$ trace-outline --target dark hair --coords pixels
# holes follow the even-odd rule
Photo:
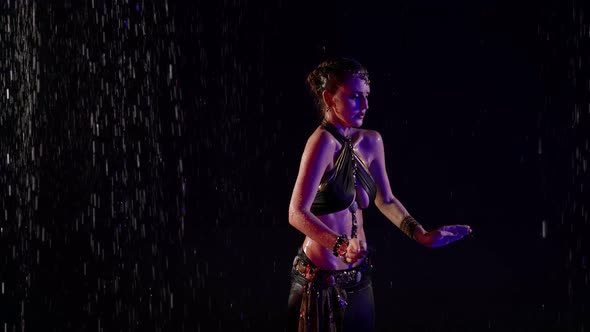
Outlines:
[[[342,57],[338,57],[322,62],[312,71],[308,75],[306,81],[311,91],[316,99],[317,104],[320,110],[324,111],[325,107],[323,100],[322,94],[325,89],[334,94],[339,85],[340,85],[353,76],[357,76],[364,80],[368,85],[370,82],[368,72],[364,66],[354,59]]]

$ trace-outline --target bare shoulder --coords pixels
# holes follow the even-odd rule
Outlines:
[[[383,144],[381,135],[378,131],[374,130],[366,129],[357,129],[356,135],[358,135],[358,149],[361,153],[367,165],[371,165],[375,159],[379,159],[383,152]]]
[[[335,138],[327,131],[324,129],[320,127],[318,127],[309,137],[307,142],[309,143],[307,144],[318,145],[325,145],[332,146],[337,142]]]
[[[367,144],[371,146],[375,146],[377,144],[382,144],[382,137],[380,133],[378,131],[369,129],[363,129],[357,128],[356,131],[359,136],[359,138],[363,140]]]
[[[309,154],[319,153],[322,154],[333,152],[336,147],[337,142],[331,134],[325,130],[321,128],[317,128],[309,137],[306,144],[304,153]]]

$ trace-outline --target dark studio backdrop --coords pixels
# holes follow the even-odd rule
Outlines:
[[[289,269],[303,236],[288,224],[288,204],[305,142],[321,120],[305,85],[305,75],[328,56],[352,56],[367,66],[371,76],[370,108],[363,127],[379,131],[384,139],[387,166],[394,193],[421,223],[430,229],[447,224],[470,224],[475,236],[441,249],[425,249],[407,239],[373,207],[365,211],[366,231],[376,266],[374,282],[378,331],[585,331],[588,300],[588,242],[589,72],[590,12],[582,1],[555,2],[543,1],[400,1],[378,4],[369,2],[135,1],[96,0],[76,2],[5,2],[1,4],[0,181],[0,328],[6,331],[282,331],[289,287]]]

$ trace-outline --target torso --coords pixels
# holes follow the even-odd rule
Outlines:
[[[331,249],[326,248],[314,241],[310,237],[306,237],[303,244],[303,249],[305,253],[315,265],[323,269],[335,270],[348,269],[351,265],[345,263],[333,255]],[[355,128],[351,128],[349,133],[351,137],[354,150],[365,164],[367,168],[370,167],[374,157],[372,138],[373,131]],[[352,218],[351,213],[347,208],[340,211],[324,215],[317,216],[324,224],[339,234],[344,233],[350,235],[352,228]],[[366,239],[364,231],[362,209],[366,208],[371,204],[369,195],[360,185],[356,185],[356,201],[359,207],[355,214],[357,219],[357,238],[366,244]],[[325,174],[331,171],[342,147],[336,138],[333,138],[334,152],[334,157],[324,172]],[[320,126],[313,135],[319,135],[320,131],[324,130]],[[363,261],[357,261],[353,266],[359,265]]]

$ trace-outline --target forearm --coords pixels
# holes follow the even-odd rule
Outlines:
[[[381,213],[397,227],[410,237],[422,245],[427,245],[424,242],[424,236],[427,232],[423,227],[423,226],[416,222],[405,208],[401,202],[394,197],[387,200],[377,201],[376,204]]]
[[[376,199],[375,203],[380,212],[397,227],[399,228],[401,223],[404,218],[410,215],[406,209],[400,201],[394,197],[384,199]]]
[[[291,209],[289,215],[289,223],[298,230],[310,238],[324,247],[331,250],[333,249],[337,239],[340,234],[338,234],[324,224],[322,221],[309,211],[293,209]]]

